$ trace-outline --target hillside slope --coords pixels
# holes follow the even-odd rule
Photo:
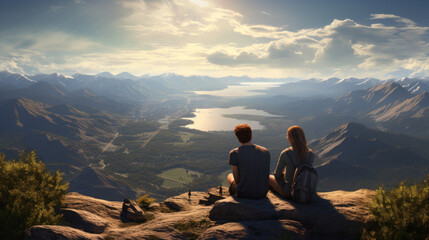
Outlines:
[[[429,141],[403,135],[388,133],[367,128],[363,125],[356,123],[347,123],[332,131],[324,137],[310,143],[310,146],[320,158],[316,163],[320,181],[319,185],[321,190],[331,190],[335,189],[354,190],[361,188],[374,188],[383,184],[390,187],[395,185],[403,180],[415,181],[425,177],[429,170],[429,157],[426,146],[429,146]]]
[[[108,200],[113,201],[121,201],[126,198],[130,198],[135,199],[136,193],[128,186],[118,181],[106,174],[101,171],[91,167],[88,167],[84,169],[76,176],[70,181],[70,186],[69,191],[76,192],[90,196]]]
[[[366,90],[353,91],[337,98],[334,104],[327,110],[340,116],[345,115],[352,116],[393,132],[405,133],[406,134],[429,138],[429,130],[428,126],[429,120],[429,97],[427,92],[422,91],[412,93],[397,82],[389,82],[375,86]]]

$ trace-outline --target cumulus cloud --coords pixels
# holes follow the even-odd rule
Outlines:
[[[175,39],[182,39],[191,36],[202,36],[216,33],[226,39],[230,39],[233,32],[239,35],[254,38],[279,38],[284,37],[286,33],[282,28],[273,26],[258,24],[252,25],[243,23],[243,16],[239,13],[230,9],[226,9],[204,1],[198,0],[175,0],[153,1],[131,1],[122,1],[122,6],[131,11],[130,15],[120,21],[121,26],[144,37],[148,36],[157,37],[162,41],[168,37]],[[199,40],[204,42],[204,38]]]
[[[261,63],[260,59],[256,54],[247,52],[240,52],[238,55],[234,56],[228,55],[224,53],[220,52],[216,52],[208,56],[208,60],[213,63],[220,65],[231,66],[245,64],[257,64]]]
[[[242,51],[236,50],[234,54],[228,54],[217,51],[208,56],[207,60],[213,63],[234,66],[264,64],[276,68],[301,68],[302,70],[310,68],[317,69],[321,72],[354,72],[365,71],[365,73],[382,70],[384,72],[393,71],[398,68],[413,69],[418,72],[425,68],[429,54],[429,43],[426,36],[429,28],[416,26],[413,21],[390,14],[374,14],[370,16],[373,20],[386,19],[394,19],[399,24],[387,26],[380,23],[368,25],[360,24],[350,19],[340,20],[335,19],[329,25],[315,29],[302,29],[295,32],[284,32],[285,37],[267,43],[263,52],[257,51],[260,57],[256,58],[249,49]],[[244,58],[249,55],[249,59]]]
[[[67,12],[67,22],[78,21],[83,18],[94,23],[82,28],[86,34],[63,22],[57,25],[66,24],[68,28],[58,28],[56,24],[37,24],[42,28],[35,30],[25,28],[20,32],[16,30],[7,32],[0,39],[0,69],[31,73],[44,72],[59,72],[70,74],[75,72],[90,73],[109,71],[116,73],[126,71],[136,74],[173,72],[185,75],[193,74],[219,76],[234,75],[248,75],[256,77],[326,77],[334,75],[339,77],[356,76],[386,77],[397,71],[403,70],[417,76],[429,75],[429,54],[428,27],[418,25],[410,19],[392,14],[372,14],[370,24],[363,24],[353,19],[336,19],[322,27],[291,30],[282,23],[278,25],[270,25],[254,19],[250,22],[248,17],[236,11],[219,6],[217,1],[193,0],[138,0],[106,1],[109,5],[99,12],[94,10],[99,6],[90,1],[74,0],[60,8],[45,6],[47,13],[57,19]],[[266,19],[270,13],[259,10],[256,14]],[[104,11],[112,11],[107,19],[104,15]]]
[[[241,18],[240,14],[231,10],[214,7],[207,11],[207,3],[203,1],[189,0],[166,0],[164,1],[125,1],[121,3],[123,7],[130,10],[131,14],[120,21],[123,27],[129,30],[134,31],[141,35],[151,35],[161,33],[167,35],[179,36],[190,35],[197,35],[202,34],[208,31],[220,29],[221,26],[235,18]]]

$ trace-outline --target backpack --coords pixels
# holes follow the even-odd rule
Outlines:
[[[316,195],[316,191],[318,179],[318,175],[316,170],[312,166],[314,159],[314,155],[312,153],[308,163],[302,163],[294,151],[287,151],[292,155],[292,157],[288,154],[291,158],[294,163],[296,167],[293,178],[293,181],[291,187],[291,192],[292,198],[295,202],[300,203],[306,203],[312,200],[312,198]]]

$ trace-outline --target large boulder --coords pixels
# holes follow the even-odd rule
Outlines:
[[[107,224],[108,226],[108,221],[96,215],[91,213],[84,210],[81,210],[66,208],[62,209],[61,210],[61,211],[64,217],[65,221],[75,228],[80,229],[86,232],[93,233],[101,233],[105,231]]]
[[[298,222],[290,220],[265,220],[261,221],[252,221],[232,222],[210,228],[201,235],[198,239],[204,240],[215,239],[293,239],[297,240],[302,239],[306,239],[306,232],[303,226]]]
[[[25,239],[28,240],[54,240],[52,239],[59,240],[103,240],[104,238],[99,235],[89,233],[73,228],[67,226],[45,225],[34,225],[27,231]]]
[[[146,217],[144,212],[138,205],[134,200],[130,199],[124,199],[123,206],[122,204],[121,220],[126,221],[130,221],[141,222],[146,221]]]
[[[278,219],[288,219],[297,221],[303,224],[304,227],[321,236],[326,235],[339,237],[341,236],[348,237],[359,236],[362,230],[362,225],[369,220],[370,216],[368,209],[368,204],[374,196],[374,191],[364,189],[352,192],[344,191],[338,191],[322,193],[318,193],[318,197],[308,204],[298,204],[291,201],[287,200],[276,194],[269,192],[266,199],[255,200],[231,197],[219,201],[214,205],[209,214],[210,219],[221,222],[232,221],[267,220]]]

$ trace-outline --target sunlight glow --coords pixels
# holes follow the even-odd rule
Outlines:
[[[202,0],[189,0],[190,2],[197,5],[201,7],[206,7],[210,4],[206,1]]]

